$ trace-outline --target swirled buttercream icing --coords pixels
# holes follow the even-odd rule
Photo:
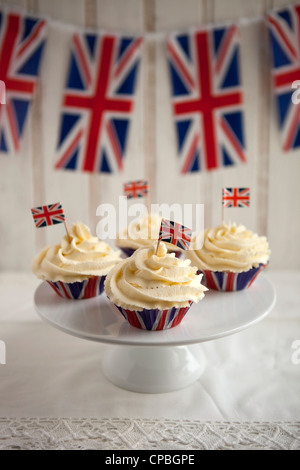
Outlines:
[[[160,226],[162,217],[158,214],[154,213],[146,213],[137,220],[133,220],[129,225],[118,234],[116,241],[116,246],[121,248],[125,247],[131,248],[135,250],[142,247],[149,247],[153,245],[157,240],[159,236]],[[180,251],[175,245],[169,245],[168,249],[172,251]]]
[[[237,225],[234,223],[224,223],[214,228],[205,229],[203,247],[200,249],[193,250],[193,239],[190,247],[191,249],[186,253],[191,262],[201,270],[220,271],[243,272],[256,267],[261,263],[265,264],[268,262],[270,255],[269,245],[265,236],[259,236],[246,228],[242,225]]]
[[[190,260],[184,260],[176,258],[174,254],[167,253],[167,245],[161,241],[156,255],[156,246],[154,245],[148,248],[141,248],[135,251],[131,257],[124,260],[113,268],[107,276],[105,283],[105,291],[110,300],[115,304],[126,309],[137,311],[141,309],[158,309],[162,310],[174,307],[185,307],[189,305],[190,301],[197,302],[202,299],[207,288],[201,284],[202,274],[197,274],[197,268],[192,266]]]
[[[87,279],[92,276],[102,276],[107,274],[111,268],[121,261],[120,252],[114,250],[106,243],[91,235],[90,229],[85,225],[81,223],[74,223],[69,228],[70,239],[67,234],[63,238],[60,244],[49,246],[40,251],[34,258],[32,264],[32,271],[38,278],[54,282],[59,281],[70,283]]]

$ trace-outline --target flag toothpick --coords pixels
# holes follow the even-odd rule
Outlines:
[[[173,221],[170,221],[166,219],[162,218],[161,223],[158,241],[157,243],[156,250],[155,254],[157,255],[160,242],[162,240],[174,245],[184,250],[188,250],[190,243],[192,235],[192,230],[188,228]]]
[[[147,181],[145,180],[138,180],[136,181],[131,181],[127,183],[124,183],[123,187],[124,195],[129,199],[139,198],[144,197],[146,198],[146,203],[148,214],[150,214],[150,198],[149,185]]]
[[[235,187],[233,188],[222,188],[222,221],[224,224],[225,218],[225,207],[250,207],[250,188],[239,188]]]
[[[31,211],[36,228],[59,224],[59,223],[63,223],[70,243],[72,239],[69,233],[65,219],[65,215],[64,211],[60,202],[53,204],[35,207],[36,208],[31,208]]]

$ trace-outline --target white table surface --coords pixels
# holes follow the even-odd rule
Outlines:
[[[264,272],[277,291],[277,300],[273,311],[262,321],[239,333],[202,344],[202,350],[206,356],[207,366],[202,376],[193,384],[182,390],[161,394],[140,394],[120,389],[106,380],[101,371],[101,361],[106,345],[88,341],[65,334],[42,321],[35,311],[33,300],[34,291],[40,282],[30,273],[0,273],[0,340],[6,344],[6,364],[0,364],[0,448],[65,448],[134,449],[268,448],[300,449],[300,365],[293,362],[293,343],[300,338],[300,271],[273,271],[269,269]]]

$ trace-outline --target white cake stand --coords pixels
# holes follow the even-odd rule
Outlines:
[[[206,361],[200,349],[200,343],[217,339],[240,331],[262,320],[272,309],[276,300],[276,294],[272,284],[262,273],[249,289],[236,292],[228,292],[208,291],[202,301],[192,306],[180,325],[165,331],[146,331],[135,328],[127,323],[115,306],[113,306],[104,294],[95,298],[75,301],[59,298],[47,283],[43,283],[37,288],[34,299],[37,312],[46,321],[63,332],[85,339],[109,344],[102,363],[102,369],[106,378],[119,387],[136,392],[151,393],[160,393],[181,389],[191,384],[199,378],[205,369]]]

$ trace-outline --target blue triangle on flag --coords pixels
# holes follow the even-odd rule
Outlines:
[[[131,37],[127,38],[122,38],[120,41],[120,43],[118,53],[117,60],[119,60],[128,47],[132,44],[133,40],[133,38]]]
[[[5,136],[3,131],[2,130],[0,141],[0,151],[4,152],[8,152],[8,148],[6,142]]]
[[[278,100],[278,108],[279,114],[278,112],[279,118],[279,122],[280,128],[282,127],[285,121],[289,108],[292,103],[291,99],[292,97],[292,92],[281,93],[277,98]]]
[[[2,18],[2,14],[0,11],[0,27],[1,29]]]
[[[239,77],[239,64],[238,57],[239,59],[238,50],[238,44],[235,48],[231,61],[226,73],[225,77],[221,86],[221,88],[225,88],[239,85],[240,82]]]
[[[112,119],[111,122],[114,128],[116,136],[117,136],[118,140],[122,153],[123,154],[125,150],[127,134],[128,128],[129,120],[121,119]]]
[[[137,70],[139,63],[139,61],[137,61],[132,68],[129,74],[126,75],[124,80],[116,91],[116,94],[124,94],[131,95],[134,93],[135,85],[135,79]]]
[[[77,167],[77,162],[79,151],[79,146],[77,146],[75,150],[68,161],[68,162],[64,167],[64,169],[75,170]]]
[[[170,63],[170,67],[172,86],[172,90],[173,96],[184,95],[190,94],[187,88],[185,86],[183,82],[177,73],[171,62]]]
[[[72,52],[71,57],[69,69],[69,74],[67,84],[67,88],[84,90],[85,89],[81,76],[76,60],[73,53]]]
[[[106,153],[103,149],[101,159],[100,172],[108,173],[112,173],[112,169],[111,171],[106,154]]]
[[[237,112],[228,113],[223,115],[223,117],[226,121],[227,123],[230,127],[235,136],[238,140],[242,147],[243,148],[245,148],[244,136],[243,125],[243,115],[241,111],[235,111]]]
[[[234,164],[235,163],[231,160],[230,156],[224,147],[224,146],[221,147],[222,151],[222,155],[223,165],[225,166],[229,166]]]
[[[24,27],[23,31],[22,40],[23,41],[30,35],[33,29],[40,20],[29,17],[25,17],[27,18],[24,18]]]
[[[192,121],[190,120],[186,120],[182,121],[178,121],[176,122],[177,130],[178,151],[179,152],[181,152],[185,139],[186,136],[189,129],[190,125]]]
[[[270,33],[271,37],[271,44],[274,68],[277,68],[282,66],[291,64],[293,62],[292,61],[282,48],[275,37],[272,32]]]
[[[176,38],[176,39],[180,45],[186,56],[190,59],[191,59],[190,47],[189,40],[189,36],[187,35],[178,35]]]
[[[193,163],[189,171],[191,172],[195,172],[200,170],[200,158],[199,153],[200,152],[196,151],[194,156]]]
[[[28,59],[22,66],[18,71],[18,73],[23,74],[35,76],[37,76],[42,55],[45,42],[44,40],[36,50]]]
[[[213,43],[214,51],[215,55],[217,55],[219,48],[225,33],[226,33],[227,29],[228,28],[219,28],[213,30]]]
[[[59,148],[62,143],[71,130],[77,122],[80,117],[79,115],[67,114],[63,114],[62,117],[60,129],[60,134],[57,148]]]
[[[88,48],[91,54],[91,57],[94,58],[95,56],[95,49],[97,36],[93,34],[85,34],[85,37]]]
[[[282,11],[278,11],[277,14],[279,16],[286,22],[291,29],[292,29],[293,25],[292,26],[292,21],[290,12],[287,10],[280,10]]]
[[[300,147],[300,126],[299,124],[298,129],[295,139],[293,143],[292,148],[295,148],[293,149]]]
[[[16,120],[18,127],[18,133],[19,137],[21,136],[23,131],[26,118],[29,105],[29,101],[25,101],[20,99],[11,99],[11,103],[14,110],[14,115],[15,113]]]

